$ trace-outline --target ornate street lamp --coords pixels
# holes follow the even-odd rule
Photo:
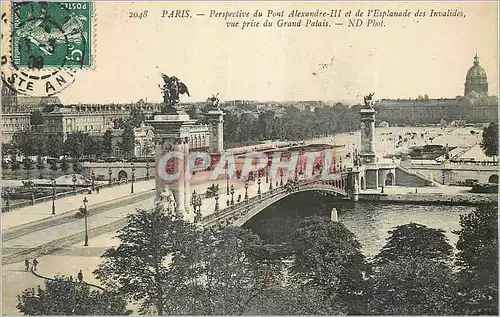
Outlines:
[[[134,188],[135,174],[135,170],[136,170],[133,162],[131,162],[131,171],[132,169],[131,178],[132,178],[131,185],[131,193],[134,193]]]
[[[192,196],[191,199],[191,204],[193,207],[193,211],[196,212],[196,199],[197,195],[196,190],[193,190]]]
[[[92,185],[91,183],[92,189],[93,190],[95,190],[95,174],[93,169],[91,173],[91,177]]]
[[[202,200],[200,195],[198,194],[196,194],[196,195],[193,202],[195,214],[194,222],[196,223],[201,221],[202,218],[201,211]]]
[[[84,207],[83,208],[84,219],[85,233],[85,237],[84,246],[88,246],[88,222],[87,218],[88,214],[87,205],[88,199],[87,201],[86,195],[83,200]]]
[[[108,170],[109,180],[109,184],[111,187],[112,181],[112,171],[111,166]]]
[[[77,180],[76,175],[74,172],[72,177],[73,185],[74,193],[76,196],[76,182]]]
[[[231,203],[230,201],[231,206],[234,206],[234,194],[235,190],[234,189],[234,185],[231,185],[230,194],[231,192]]]
[[[146,164],[146,177],[149,181],[149,175],[150,177],[149,172],[149,167],[150,169],[149,161],[147,161]]]
[[[261,186],[261,180],[259,176],[257,183],[258,183],[258,189],[257,194],[260,195],[261,195],[261,189],[260,184]]]
[[[226,194],[229,195],[230,193],[229,186],[229,182],[228,165],[228,160],[226,160],[225,168],[226,172]]]
[[[217,192],[215,195],[215,212],[218,212],[219,210],[219,196]]]
[[[54,177],[51,178],[52,186],[52,215],[55,215],[55,206],[56,190],[55,191],[56,185],[56,181]]]
[[[247,200],[248,198],[248,190],[247,192],[248,188],[248,180],[246,180],[245,183],[244,188],[245,186],[245,195],[244,199]]]
[[[283,186],[283,174],[284,174],[282,169],[281,171],[280,169],[280,186]]]

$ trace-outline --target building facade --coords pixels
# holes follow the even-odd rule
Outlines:
[[[20,95],[16,92],[12,90],[2,82],[1,97],[2,111],[1,118],[2,126],[1,128],[2,142],[8,142],[12,140],[12,137],[16,132],[31,131],[31,114],[33,111],[42,109],[45,105],[60,105],[60,101],[58,97],[33,97]]]
[[[479,123],[490,122],[498,117],[498,97],[488,95],[488,85],[486,71],[479,65],[479,59],[476,55],[473,61],[473,65],[467,72],[464,87],[464,96],[458,96],[453,98],[430,99],[426,97],[414,99],[383,99],[378,101],[376,107],[378,121],[385,121],[391,124],[407,125],[426,124],[435,124],[439,123],[443,120],[449,122],[457,120],[463,120],[469,123]]]

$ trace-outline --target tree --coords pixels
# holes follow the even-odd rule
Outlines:
[[[103,148],[103,153],[108,157],[112,156],[113,150],[112,142],[113,134],[111,130],[106,130],[106,131],[103,136],[102,146]]]
[[[45,164],[44,164],[41,156],[37,156],[37,161],[36,168],[38,169],[40,174],[40,178],[44,178],[42,176],[44,175],[42,175],[44,168],[45,170]]]
[[[84,141],[85,137],[82,132],[76,132],[78,133],[74,133],[68,134],[66,141],[64,143],[65,152],[69,154],[72,157],[78,159],[82,157],[84,153],[85,143],[84,145],[85,139]]]
[[[57,276],[53,279],[49,279],[45,280],[45,287],[43,290],[39,285],[36,290],[33,288],[29,288],[23,291],[18,297],[17,309],[25,315],[128,315],[132,312],[126,309],[126,302],[119,297],[108,292],[100,292],[95,290],[91,290],[89,285],[86,283],[75,282],[71,277]]]
[[[73,162],[73,172],[77,174],[80,174],[82,172],[83,168],[83,167],[80,161],[78,159]]]
[[[30,115],[30,122],[31,126],[38,126],[43,125],[43,117],[41,112],[39,111],[41,110],[34,110]]]
[[[191,236],[195,235],[196,231],[193,225],[182,220],[169,210],[165,210],[162,204],[158,204],[151,210],[139,210],[135,213],[127,216],[128,222],[124,228],[118,231],[117,237],[121,240],[120,246],[110,248],[102,255],[103,261],[94,272],[96,276],[105,287],[127,298],[133,299],[139,303],[141,313],[151,313],[151,309],[155,308],[157,315],[165,314],[164,308],[169,300],[173,300],[168,290],[176,285],[170,284],[170,271],[167,265],[167,257],[190,246],[186,241],[196,241]]]
[[[16,179],[15,175],[15,171],[19,170],[21,167],[19,161],[14,157],[11,162],[11,168],[14,179],[15,177]]]
[[[486,156],[487,156],[491,157],[498,156],[498,123],[494,122],[492,122],[483,131],[482,137],[482,141],[480,145]]]
[[[29,180],[31,175],[31,171],[34,167],[34,163],[33,160],[29,157],[25,157],[23,162],[24,168],[27,172],[27,176]]]
[[[456,293],[456,288],[450,266],[446,263],[438,262],[432,260],[424,257],[401,257],[396,260],[385,263],[378,267],[372,280],[373,284],[372,297],[370,301],[371,314],[380,315],[451,315],[455,314],[454,305]]]
[[[139,127],[144,123],[145,119],[145,115],[142,109],[138,108],[133,108],[131,111],[130,115],[127,119],[126,122],[133,126],[134,127]]]
[[[171,297],[180,301],[170,300],[170,313],[175,314],[204,315],[240,315],[247,312],[257,296],[261,295],[283,283],[282,274],[282,261],[276,257],[273,249],[263,244],[259,237],[247,230],[235,227],[227,227],[217,231],[211,231],[207,230],[201,235],[201,239],[191,241],[184,253],[174,255],[171,266],[170,283],[176,286],[171,293],[179,295]]]
[[[59,168],[56,160],[53,160],[49,161],[49,167],[53,174],[55,174]]]
[[[13,146],[13,147],[17,149],[25,156],[31,156],[35,155],[35,146],[33,138],[33,135],[27,132],[28,131],[24,131],[19,133],[15,133],[12,138]]]
[[[49,134],[48,137],[47,144],[50,146],[47,146],[47,152],[46,154],[51,157],[59,159],[60,156],[63,155],[64,151],[64,145],[63,138],[62,134]]]
[[[60,167],[62,172],[66,175],[69,169],[69,164],[67,160],[65,159],[67,158],[63,158],[60,163]]]
[[[133,156],[134,152],[135,144],[135,137],[134,130],[133,126],[129,124],[125,124],[121,137],[121,140],[119,144],[120,148],[122,152],[126,158]]]
[[[448,243],[446,238],[442,229],[435,229],[416,223],[411,223],[398,226],[394,229],[389,231],[389,236],[386,243],[380,252],[375,257],[376,264],[383,264],[388,262],[397,260],[399,258],[424,258],[437,261],[450,262],[452,253],[452,246]]]
[[[6,171],[9,167],[9,163],[3,159],[2,160],[2,171],[3,177],[5,177]]]
[[[299,285],[304,285],[318,288],[319,292],[324,294],[323,300],[336,310],[333,314],[361,314],[366,313],[366,294],[367,284],[364,275],[369,274],[370,269],[361,250],[361,246],[353,234],[341,223],[331,221],[327,218],[319,217],[307,217],[300,222],[298,227],[291,237],[292,244],[291,249],[294,255],[292,270],[292,275]]]
[[[475,211],[468,214],[460,216],[461,229],[455,233],[459,235],[457,246],[458,252],[455,263],[459,270],[457,277],[459,282],[460,296],[458,314],[477,315],[498,315],[498,207],[494,205],[478,207]]]

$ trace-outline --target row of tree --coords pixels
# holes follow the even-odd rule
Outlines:
[[[42,133],[35,129],[32,131],[22,131],[13,135],[12,142],[2,145],[4,155],[45,156],[58,158],[62,156],[69,156],[77,159],[84,158],[89,158],[98,159],[112,156],[115,151],[113,141],[113,134],[112,130],[107,130],[102,136],[96,135],[91,136],[87,133],[82,132],[68,133],[65,141],[62,133]],[[134,108],[128,117],[114,120],[114,129],[120,129],[123,131],[117,144],[122,156],[126,158],[132,157],[134,153],[135,141],[134,128],[139,127],[145,122],[145,113],[140,109]],[[33,112],[31,117],[32,125],[37,126],[43,123],[41,111],[37,111]]]
[[[22,168],[26,173],[28,178],[30,178],[32,172],[35,168],[39,170],[40,178],[43,178],[43,172],[47,167],[51,170],[51,174],[55,175],[57,171],[61,171],[63,174],[67,174],[71,167],[73,172],[78,174],[82,172],[83,168],[82,163],[77,160],[70,162],[64,158],[58,162],[55,160],[51,160],[48,165],[43,162],[41,156],[38,156],[36,161],[32,160],[31,157],[25,157],[22,163],[16,160],[13,160],[9,162],[5,161],[2,161],[2,172],[4,176],[6,174],[6,170],[10,169],[12,174]]]
[[[223,109],[226,114],[224,118],[224,141],[226,147],[230,147],[237,146],[241,144],[256,144],[263,140],[279,139],[296,140],[300,140],[350,131],[354,131],[359,129],[360,119],[359,114],[360,106],[347,107],[338,102],[335,106],[319,106],[312,110],[307,105],[303,111],[294,106],[289,106],[284,108],[284,114],[278,116],[275,111],[253,111],[249,112],[232,110],[229,108]],[[199,113],[193,105],[186,110],[190,117],[196,119],[202,123],[206,123],[206,119],[202,114],[208,112],[208,108],[201,109]]]
[[[47,134],[25,131],[14,134],[11,144],[3,144],[3,155],[43,156],[58,158],[62,156],[69,156],[76,159],[86,158],[97,159],[113,156],[115,151],[113,141],[113,134],[112,130],[108,130],[102,135],[91,136],[87,133],[79,132],[67,134],[65,141],[62,133],[54,134]],[[124,157],[132,157],[135,145],[135,139],[133,127],[126,124],[120,140],[117,144]]]
[[[62,277],[46,282],[46,289],[27,289],[19,297],[18,310],[27,315],[84,315],[91,311],[97,314],[128,314],[127,303],[132,304],[140,314],[211,315],[312,315],[370,314],[393,315],[498,315],[497,206],[484,206],[469,214],[461,216],[456,258],[442,231],[412,223],[396,227],[392,230],[386,244],[372,261],[366,259],[356,238],[343,224],[318,217],[304,218],[286,244],[278,245],[267,244],[256,235],[241,228],[229,227],[217,230],[202,230],[158,206],[151,210],[141,210],[128,216],[128,225],[119,231],[120,246],[109,248],[102,256],[103,261],[94,273],[106,290],[100,298],[83,285]]]

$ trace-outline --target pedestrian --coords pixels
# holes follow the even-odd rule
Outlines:
[[[33,259],[32,270],[35,271],[36,271],[38,263],[39,263],[36,258]]]
[[[29,267],[30,263],[27,257],[25,260],[25,271],[29,271]]]
[[[78,280],[79,282],[83,282],[83,275],[82,270],[80,270],[77,275]]]
[[[230,203],[230,201],[228,198],[226,202],[227,203],[227,207],[229,207]]]
[[[100,190],[99,187],[96,188],[97,193],[98,195]]]

